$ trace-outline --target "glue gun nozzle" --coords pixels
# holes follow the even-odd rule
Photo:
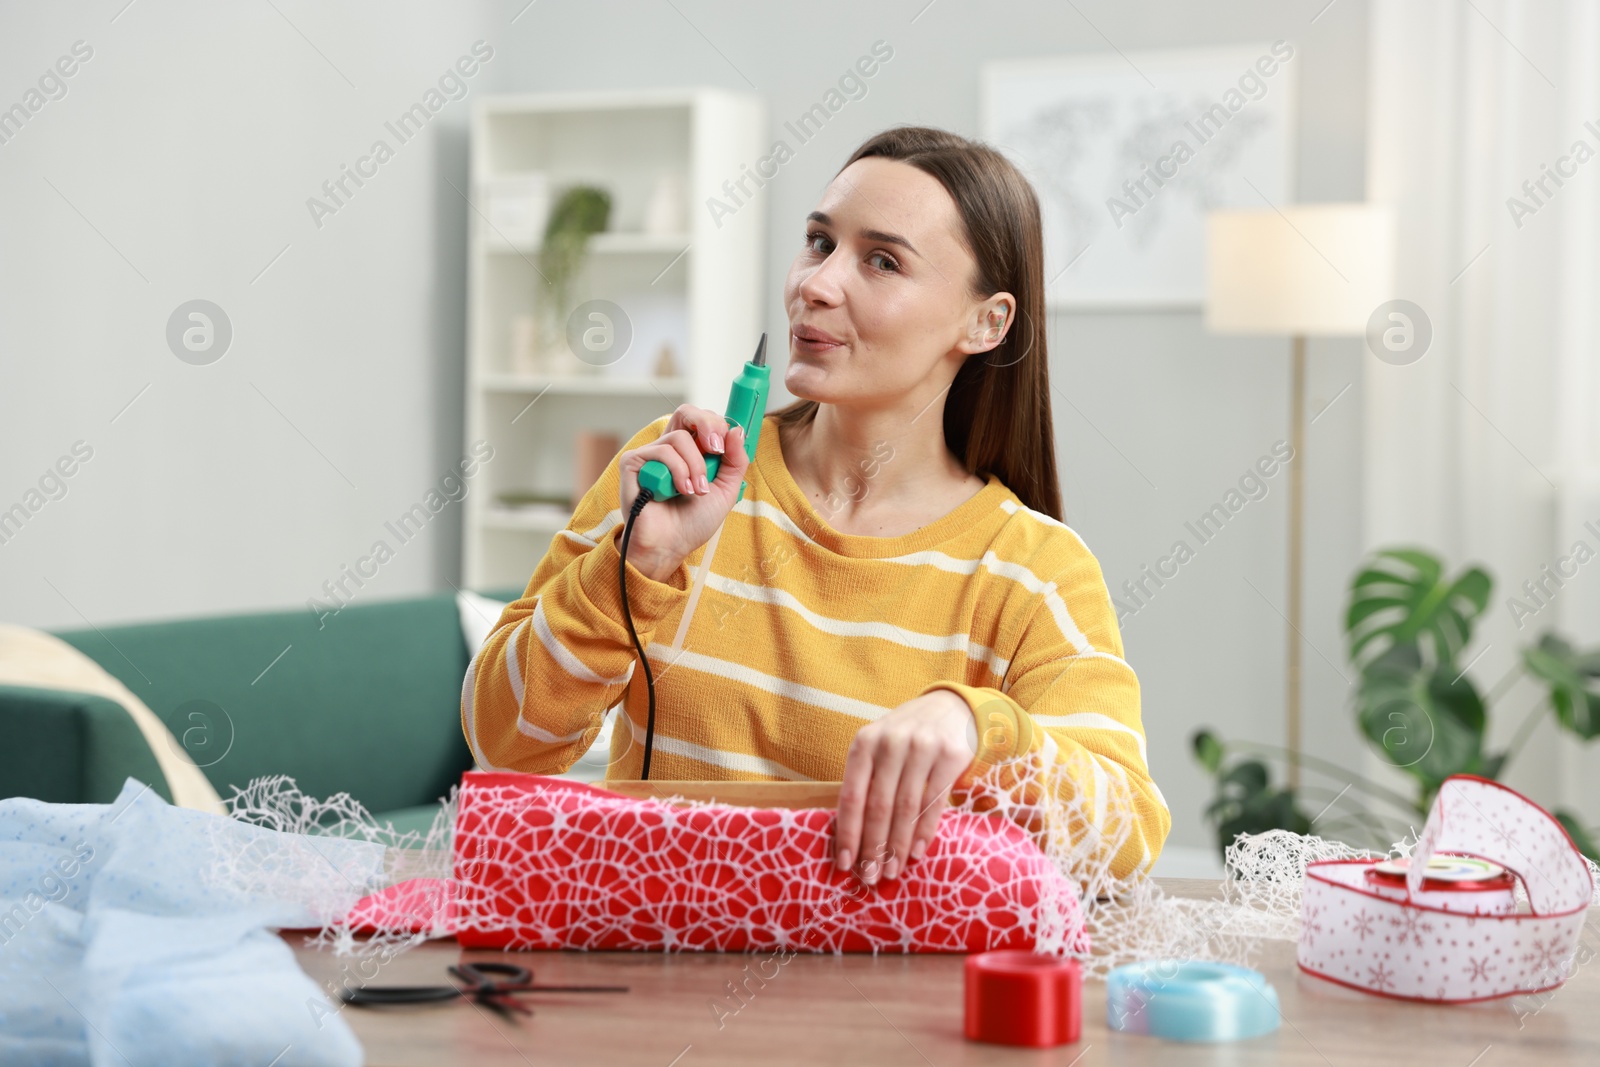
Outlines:
[[[766,366],[766,350],[767,334],[764,332],[761,336],[757,349],[754,356],[750,362],[755,366],[760,367]]]

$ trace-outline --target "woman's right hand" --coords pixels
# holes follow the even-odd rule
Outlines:
[[[627,561],[652,579],[664,582],[691,552],[710,540],[738,499],[740,484],[749,465],[743,428],[730,426],[720,413],[684,404],[674,411],[661,438],[619,455],[619,494],[624,523],[639,493],[638,472],[648,462],[655,459],[667,465],[680,496],[648,504],[635,521],[628,548]],[[723,457],[715,480],[705,480],[706,466],[704,451]]]

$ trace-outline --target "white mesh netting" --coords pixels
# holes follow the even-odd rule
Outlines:
[[[332,886],[333,892],[323,891],[310,910],[326,919],[312,943],[332,948],[341,955],[391,954],[443,932],[426,921],[438,913],[419,908],[409,922],[402,921],[358,939],[346,918],[357,899],[414,879],[449,879],[452,865],[451,843],[456,810],[456,790],[442,800],[427,831],[398,831],[389,823],[380,824],[361,804],[344,792],[322,800],[303,793],[287,775],[256,778],[223,802],[234,820],[302,838],[339,838],[369,843],[383,849],[383,876],[358,884],[337,866],[331,868],[340,878],[331,880],[316,850],[291,847],[296,838],[263,838],[244,850],[214,848],[214,863],[206,877],[212,884],[261,889],[285,900],[306,896],[307,886]],[[419,894],[421,905],[433,902],[426,894]]]
[[[310,799],[283,777],[257,780],[226,802],[234,818],[276,830],[353,838],[385,847],[386,908],[331,918],[316,940],[342,954],[392,954],[429,937],[456,933],[465,946],[750,950],[783,947],[798,951],[965,951],[1001,945],[1081,958],[1086,978],[1100,979],[1122,963],[1157,958],[1205,959],[1252,965],[1263,940],[1296,940],[1305,867],[1312,860],[1384,856],[1335,842],[1280,830],[1241,836],[1228,850],[1220,900],[1172,897],[1145,875],[1114,876],[1113,863],[1137,825],[1131,798],[1115,784],[1098,803],[1075,785],[1093,779],[1089,768],[1071,760],[1045,767],[1034,757],[991,768],[944,816],[938,838],[895,882],[868,887],[856,877],[832,872],[832,811],[735,808],[715,803],[626,799],[562,780],[516,775],[475,775],[444,799],[429,831],[402,833],[375,820],[347,795]],[[216,875],[231,882],[284,884],[296,867],[259,851],[238,856]],[[1415,842],[1407,839],[1385,855],[1408,856]]]

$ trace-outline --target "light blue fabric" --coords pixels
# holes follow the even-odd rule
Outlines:
[[[272,929],[322,926],[383,882],[383,847],[367,842],[279,833],[220,816],[172,807],[146,786],[130,778],[113,805],[48,804],[25,798],[0,800],[0,1064],[183,1067],[197,1065],[341,1067],[363,1063],[362,1048],[323,991],[298,967],[292,951]]]

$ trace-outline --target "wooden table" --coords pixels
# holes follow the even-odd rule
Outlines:
[[[514,1023],[466,1001],[411,1008],[341,1008],[374,1067],[473,1065],[487,1067],[577,1063],[655,1067],[810,1064],[935,1065],[1157,1064],[1297,1065],[1414,1063],[1428,1067],[1509,1067],[1513,1065],[1600,1064],[1600,958],[1589,960],[1562,988],[1544,995],[1455,1007],[1397,1002],[1352,992],[1298,972],[1292,942],[1269,942],[1257,964],[1279,993],[1284,1024],[1273,1034],[1240,1043],[1184,1044],[1107,1030],[1104,983],[1085,983],[1082,1037],[1078,1043],[1051,1050],[1014,1049],[967,1042],[962,1035],[962,956],[797,955],[780,966],[771,955],[462,951],[451,941],[421,945],[384,964],[369,984],[442,984],[446,965],[463,960],[508,960],[532,968],[541,983],[625,984],[627,994],[569,994],[526,999],[537,1014]],[[298,961],[319,984],[356,974],[358,961],[298,945]],[[1177,896],[1212,897],[1218,882],[1162,879],[1162,888]],[[751,979],[742,1009],[728,994],[726,983],[742,979],[749,973],[778,973],[762,985]],[[1600,947],[1600,915],[1591,916],[1583,944]]]

